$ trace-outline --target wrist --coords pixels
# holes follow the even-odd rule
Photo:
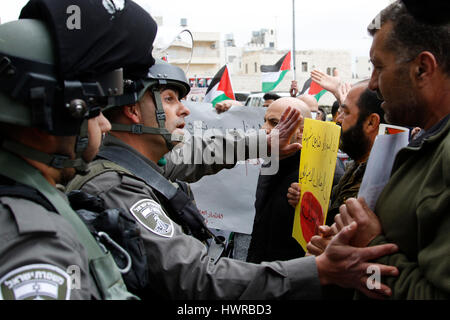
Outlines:
[[[325,259],[326,259],[324,254],[322,254],[316,257],[316,263],[318,274],[320,284],[323,286],[331,284],[328,273],[327,274],[328,268],[327,269],[326,264]]]

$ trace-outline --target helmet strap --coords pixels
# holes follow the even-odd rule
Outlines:
[[[165,127],[166,117],[162,102],[161,96],[158,86],[153,86],[152,91],[154,97],[156,109],[156,118],[160,129],[162,129],[168,132],[166,128]],[[169,135],[162,135],[166,143],[166,145],[169,151],[173,149],[175,145],[172,143],[176,140],[172,140],[172,136],[171,133],[169,137]],[[164,80],[160,80],[160,85],[166,84]]]
[[[165,127],[166,118],[158,86],[154,86],[152,89],[153,96],[155,101],[155,107],[156,119],[158,123],[158,128],[148,127],[141,124],[136,124],[130,125],[114,123],[111,124],[111,131],[126,132],[139,135],[144,134],[160,135],[164,138],[167,147],[170,152],[175,146],[173,142],[184,142],[184,136],[170,133]],[[161,80],[159,84],[164,85],[166,81]]]
[[[79,159],[81,164],[73,167],[76,169],[77,173],[84,175],[88,173],[88,168],[87,164],[83,159],[83,154],[86,149],[87,149],[89,140],[88,129],[88,119],[84,119],[81,125],[79,134],[76,139],[75,150],[75,159]]]
[[[52,154],[48,154],[25,145],[11,140],[4,140],[2,144],[2,148],[10,152],[24,157],[47,165],[51,167],[59,169],[68,168],[75,168],[78,173],[87,173],[86,170],[87,166],[82,158],[71,159],[66,155]]]

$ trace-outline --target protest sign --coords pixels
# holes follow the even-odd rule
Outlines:
[[[407,146],[409,137],[409,129],[401,127],[388,126],[384,126],[380,133],[376,138],[369,157],[365,173],[359,190],[358,197],[363,197],[371,210],[374,211],[377,200],[382,191],[389,180],[393,166],[395,158],[399,150]]]
[[[403,132],[407,132],[411,131],[409,129],[404,127],[387,124],[380,124],[379,129],[378,135],[384,135],[395,134]]]
[[[238,162],[233,169],[225,169],[214,175],[204,177],[195,183],[191,184],[197,206],[205,219],[209,228],[225,230],[247,234],[251,234],[255,212],[254,206],[257,183],[260,171],[262,160],[256,159]],[[186,127],[192,135],[195,126],[194,122],[202,121],[203,130],[216,129],[223,131],[230,129],[242,130],[244,132],[251,130],[259,130],[263,124],[266,108],[234,106],[226,112],[218,114],[211,104],[184,101],[183,103],[190,109],[191,113],[186,119]]]
[[[340,134],[340,127],[333,123],[309,119],[305,119],[305,124],[303,134],[302,148],[299,171],[299,182],[301,189],[301,194],[300,201],[295,210],[295,216],[292,236],[295,238],[306,252],[306,245],[317,232],[319,226],[324,224],[326,219],[336,163]]]

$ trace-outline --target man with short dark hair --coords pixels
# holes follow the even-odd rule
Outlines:
[[[450,49],[450,24],[430,25],[418,21],[408,12],[403,4],[397,1],[386,8],[376,17],[367,30],[374,37],[369,55],[375,67],[368,87],[384,99],[382,106],[386,114],[385,119],[391,124],[423,128],[426,132],[410,142],[409,146],[399,151],[395,160],[390,179],[380,196],[373,213],[361,199],[349,199],[340,211],[342,226],[355,221],[362,227],[362,231],[354,240],[354,244],[362,247],[392,241],[400,246],[400,252],[376,261],[397,266],[400,272],[399,278],[386,278],[393,291],[392,299],[450,299],[450,168],[450,61],[447,56]]]
[[[349,92],[344,102],[341,107],[343,111],[341,128],[342,126],[342,131],[340,143],[340,149],[347,153],[352,160],[347,166],[347,169],[337,185],[333,188],[330,199],[330,204],[327,215],[326,224],[330,226],[334,223],[334,218],[339,212],[339,207],[343,204],[346,199],[357,196],[365,171],[368,158],[379,129],[379,124],[383,122],[384,111],[381,108],[381,101],[377,98],[376,94],[368,89],[368,81],[362,81],[354,86]],[[299,200],[300,192],[298,183],[293,183],[289,189],[288,198],[291,205],[295,207]],[[316,253],[314,247],[311,247],[311,253]]]
[[[337,118],[339,114],[339,110],[340,104],[338,100],[336,100],[333,104],[331,109],[332,121],[339,125],[341,124],[337,122]]]
[[[327,119],[327,112],[326,112],[324,107],[323,106],[319,106],[317,114],[315,119],[318,120],[322,121],[326,121]]]
[[[270,92],[268,92],[263,96],[264,102],[263,107],[269,107],[270,104],[276,100],[277,100],[281,97],[278,94]]]
[[[368,81],[364,81],[354,86],[348,94],[346,99],[341,107],[343,111],[342,120],[342,133],[340,143],[340,149],[344,151],[352,160],[347,166],[346,172],[332,192],[331,197],[329,210],[327,216],[327,224],[332,225],[335,217],[339,212],[339,207],[343,204],[346,199],[357,196],[365,171],[368,158],[378,132],[380,123],[384,123],[384,113],[381,107],[381,101],[377,98],[376,94],[368,89]]]

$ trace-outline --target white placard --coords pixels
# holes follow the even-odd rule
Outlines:
[[[251,234],[255,212],[254,204],[257,184],[262,160],[256,159],[238,163],[233,169],[225,169],[214,175],[204,177],[196,183],[191,184],[197,205],[207,222],[208,227],[247,234]],[[218,115],[211,104],[185,101],[183,103],[190,109],[191,113],[186,119],[186,129],[193,128],[194,121],[203,121],[205,130],[214,128],[219,130],[236,129],[246,132],[250,130],[259,130],[263,124],[266,108],[258,107],[248,107],[234,106],[226,112]]]
[[[369,158],[364,176],[359,190],[358,197],[364,197],[369,208],[373,211],[379,196],[390,178],[395,158],[399,150],[407,146],[409,138],[409,132],[405,131],[397,134],[378,135],[372,148]]]

